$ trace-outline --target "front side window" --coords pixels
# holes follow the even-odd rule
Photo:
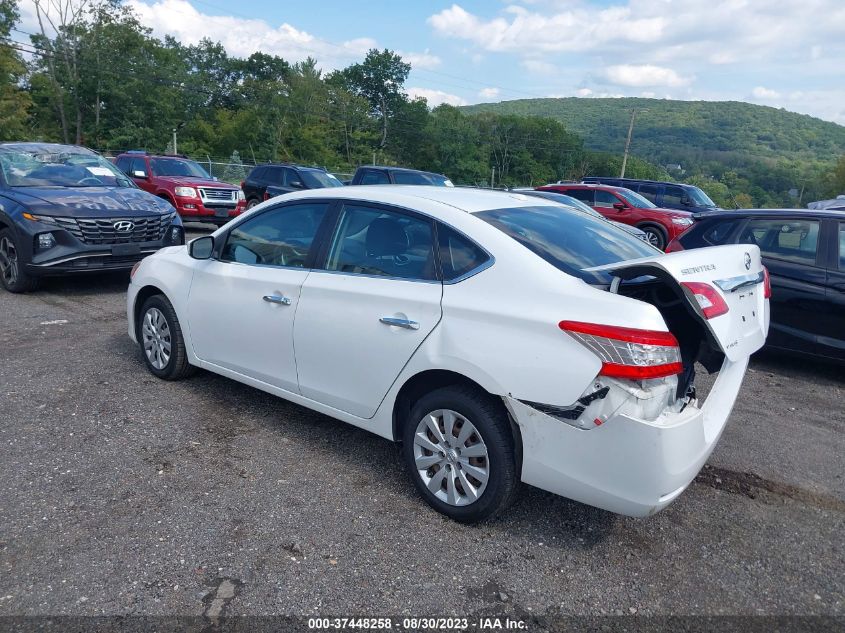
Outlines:
[[[676,186],[666,186],[663,197],[663,203],[669,205],[681,206],[687,197],[683,189]]]
[[[839,270],[845,271],[845,223],[839,223]]]
[[[612,209],[613,205],[620,202],[612,193],[602,190],[595,190],[595,206],[602,208]]]
[[[811,265],[815,265],[818,243],[820,222],[816,220],[790,219],[755,219],[748,222],[740,236],[740,243],[756,244],[760,249],[764,257],[768,257]]]
[[[661,252],[640,239],[604,220],[595,218],[557,205],[526,207],[484,211],[476,215],[510,236],[535,254],[562,271],[590,283],[610,283],[611,275],[603,272],[589,272],[584,269],[645,257],[663,256]]]
[[[337,228],[332,240],[326,265],[326,270],[348,273],[382,276],[406,279],[427,280],[436,280],[432,230],[432,224],[427,220],[363,205],[345,205],[340,215]]]
[[[246,264],[301,268],[305,266],[318,230],[327,209],[327,203],[307,203],[280,207],[270,210],[237,225],[229,234],[221,255],[220,260]]]
[[[151,168],[154,174],[158,176],[165,176],[188,177],[208,179],[211,178],[206,170],[194,161],[185,159],[165,157],[151,158]]]
[[[102,187],[135,187],[134,183],[114,164],[91,151],[75,147],[31,144],[23,146],[19,145],[0,149],[0,169],[8,186],[13,187],[40,187],[63,188]]]
[[[443,224],[438,224],[438,232],[441,269],[444,281],[452,281],[469,273],[483,265],[490,260],[490,256],[480,247],[453,229]]]
[[[335,176],[326,172],[315,170],[303,170],[300,173],[302,179],[308,188],[316,188],[339,187],[343,186],[343,183]]]

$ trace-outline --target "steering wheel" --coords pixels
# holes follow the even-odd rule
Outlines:
[[[100,179],[93,176],[89,176],[83,178],[76,183],[82,186],[88,182],[93,181],[92,185],[96,186],[105,184]]]

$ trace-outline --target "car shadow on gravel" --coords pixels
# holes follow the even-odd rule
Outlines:
[[[791,378],[799,378],[812,382],[826,382],[832,384],[845,384],[845,366],[833,362],[790,353],[765,349],[755,354],[752,358],[749,367],[755,371],[768,372]]]
[[[194,392],[192,417],[203,420],[203,427],[219,456],[238,472],[245,442],[253,441],[242,437],[257,433],[269,433],[276,437],[280,448],[296,443],[296,450],[304,455],[316,455],[343,468],[348,475],[347,482],[367,496],[367,488],[375,485],[402,500],[389,514],[406,515],[409,507],[415,508],[416,520],[441,524],[459,531],[479,529],[485,535],[502,532],[559,547],[580,549],[592,547],[609,535],[620,516],[522,484],[513,505],[500,516],[475,526],[465,526],[447,519],[428,507],[418,494],[404,469],[398,445],[364,430],[213,373],[200,370],[195,376],[181,383],[160,383],[163,388],[187,388]],[[127,338],[113,341],[116,349],[129,352],[133,347],[132,360],[138,371],[146,372],[140,353]],[[378,482],[370,481],[370,473],[381,471]],[[173,446],[174,458],[178,459],[183,449]],[[165,450],[159,460],[163,463],[169,459]],[[386,511],[380,506],[373,511]],[[356,458],[350,462],[350,453]]]

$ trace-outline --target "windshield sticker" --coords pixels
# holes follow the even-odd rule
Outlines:
[[[102,176],[113,177],[114,175],[108,168],[95,166],[89,166],[85,168],[92,174],[98,176]]]

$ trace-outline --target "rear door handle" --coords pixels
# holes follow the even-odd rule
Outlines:
[[[407,329],[415,330],[419,330],[419,324],[418,322],[406,319],[391,317],[381,317],[380,322],[387,325],[399,327]]]
[[[270,303],[284,305],[291,305],[291,299],[287,297],[276,295],[264,295],[263,298],[264,301]]]

